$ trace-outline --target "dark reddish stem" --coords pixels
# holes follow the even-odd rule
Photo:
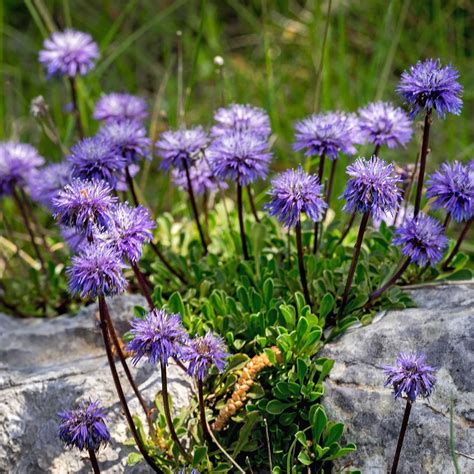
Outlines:
[[[337,243],[337,245],[341,244],[342,243],[352,227],[355,220],[357,214],[357,210],[354,210],[342,234]]]
[[[373,154],[374,155],[378,157],[380,150],[381,146],[380,144],[376,144]]]
[[[249,256],[245,231],[243,212],[242,192],[242,188],[241,184],[237,181],[237,198],[238,214],[240,233],[243,255],[245,260],[249,260]]]
[[[133,201],[135,206],[139,206],[139,201],[137,196],[135,187],[133,179],[130,173],[128,165],[127,167],[126,165],[125,169],[127,185],[132,196]]]
[[[259,219],[257,210],[255,204],[250,184],[247,187],[247,192],[251,209],[255,219],[259,224],[260,220],[261,219]]]
[[[451,214],[448,212],[446,215],[445,219],[443,223],[443,226],[445,231],[445,233],[447,229],[451,220]]]
[[[90,460],[93,470],[94,474],[100,474],[100,470],[97,458],[95,453],[93,449],[88,449],[89,456]]]
[[[150,244],[153,250],[158,257],[169,271],[179,279],[183,284],[187,284],[187,281],[185,277],[170,264],[164,255],[159,248],[158,245],[151,241]]]
[[[71,96],[73,108],[73,112],[76,120],[76,125],[79,138],[81,139],[85,136],[79,108],[78,103],[77,85],[75,77],[69,77],[70,88],[71,92]]]
[[[149,292],[147,282],[143,274],[139,268],[136,262],[130,262],[133,271],[137,281],[147,301],[150,311],[155,308],[154,307],[154,303]]]
[[[314,226],[314,231],[313,250],[313,254],[316,254],[318,249],[319,243],[318,244],[319,231],[319,227],[320,223],[316,222]],[[324,172],[325,158],[325,153],[323,153],[320,157],[318,172],[318,176],[319,182],[321,185]]]
[[[330,206],[330,201],[331,201],[333,185],[334,181],[337,162],[339,160],[335,159],[331,162],[330,178],[329,176],[329,178],[326,195],[326,201],[328,205],[328,209]],[[326,210],[325,213],[326,215]]]
[[[423,136],[422,141],[422,145],[420,157],[420,166],[416,194],[414,209],[414,217],[416,217],[420,210],[423,188],[427,157],[429,150],[429,140],[430,128],[432,121],[432,112],[430,109],[426,114],[424,122]]]
[[[457,241],[455,246],[451,252],[450,254],[442,265],[442,268],[444,271],[449,269],[449,266],[453,259],[455,257],[459,250],[461,245],[469,230],[474,220],[474,217],[470,217],[472,218],[468,221],[467,221]]]
[[[391,474],[396,474],[400,456],[403,443],[407,428],[411,410],[411,403],[408,399],[407,401],[403,419],[401,428],[398,440],[395,454],[391,470]]]
[[[299,220],[295,227],[297,250],[298,264],[301,282],[302,283],[303,291],[306,303],[311,307],[311,301],[309,292],[307,282],[306,274],[304,264],[304,258],[302,240],[301,227],[301,223]]]

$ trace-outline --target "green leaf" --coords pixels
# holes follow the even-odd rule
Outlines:
[[[330,314],[334,307],[335,301],[333,295],[329,293],[326,293],[322,299],[321,302],[319,309],[319,317],[323,319],[324,319]]]
[[[130,453],[129,453],[127,460],[127,463],[129,466],[133,466],[139,463],[144,460],[142,454],[134,452]]]
[[[351,452],[355,451],[357,449],[355,444],[351,443],[350,443],[344,447],[340,449],[333,455],[325,459],[329,460],[333,460],[344,456]]]
[[[301,451],[298,455],[298,459],[303,465],[307,466],[311,465],[313,461],[312,460],[306,451]]]
[[[207,455],[207,447],[205,446],[199,446],[195,448],[193,456],[193,465],[196,466],[202,461],[204,460]]]
[[[170,312],[173,313],[179,313],[183,318],[186,314],[186,312],[184,304],[181,296],[179,292],[174,292],[170,297],[168,300],[167,306]]]
[[[447,280],[457,281],[464,280],[471,280],[473,277],[473,273],[470,269],[464,268],[453,273],[446,277]]]
[[[312,430],[313,436],[313,441],[319,445],[320,438],[322,433],[323,432],[328,420],[324,410],[321,406],[318,406],[314,412],[311,417]]]
[[[308,322],[306,318],[302,317],[301,317],[298,322],[296,331],[297,335],[297,340],[299,341],[303,341],[306,335],[308,328]]]
[[[294,403],[285,403],[278,400],[272,400],[267,403],[266,408],[265,408],[268,413],[275,415],[279,415],[285,410],[289,407],[294,405]]]
[[[236,444],[233,451],[233,458],[235,458],[242,450],[248,442],[253,429],[258,420],[259,420],[260,416],[259,412],[255,411],[256,412],[251,412],[246,415],[245,423],[239,430],[239,436]]]
[[[344,425],[341,423],[334,423],[336,424],[332,425],[327,436],[324,440],[324,446],[329,446],[334,442],[338,442],[341,437],[344,431]]]
[[[296,362],[297,372],[298,377],[300,384],[303,384],[308,368],[308,366],[305,361],[301,358],[297,358]]]
[[[295,435],[295,437],[302,445],[306,447],[307,445],[307,439],[306,434],[302,431],[298,431]]]
[[[265,305],[268,307],[273,297],[274,288],[274,284],[273,279],[269,278],[267,279],[266,279],[263,285],[263,297]]]

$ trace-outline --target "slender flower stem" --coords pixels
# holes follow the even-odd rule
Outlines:
[[[468,232],[470,228],[470,227],[474,221],[474,216],[468,221],[467,221],[457,241],[455,246],[448,257],[447,258],[442,265],[442,270],[448,270],[451,262],[455,256],[458,252],[462,243]]]
[[[448,212],[446,215],[445,219],[443,223],[444,230],[446,231],[450,223],[451,219],[451,214]]]
[[[422,145],[420,157],[420,166],[417,186],[415,202],[414,211],[414,217],[416,217],[420,210],[422,193],[423,191],[424,177],[425,173],[427,156],[429,151],[429,140],[430,128],[432,121],[432,112],[430,109],[426,114],[424,122]]]
[[[107,305],[104,296],[100,295],[99,298],[99,302],[100,324],[108,361],[114,383],[121,405],[126,417],[128,425],[136,444],[140,452],[146,461],[155,472],[160,473],[162,472],[148,453],[140,438],[139,434],[134,423],[133,418],[129,409],[127,402],[114,361],[109,337],[108,322],[107,316],[108,312]]]
[[[247,187],[247,192],[251,209],[255,219],[258,224],[260,221],[255,204],[253,197],[253,196],[250,184]]]
[[[183,163],[185,170],[187,181],[187,186],[190,199],[193,211],[194,216],[203,248],[205,256],[208,252],[207,244],[199,219],[199,215],[194,193],[188,164],[187,164],[186,160],[183,160]]]
[[[170,432],[170,436],[180,452],[189,464],[191,458],[179,440],[173,424],[169,402],[168,388],[167,375],[167,367],[165,363],[161,361],[162,392],[163,404],[165,415],[166,421]]]
[[[332,192],[335,174],[337,162],[339,160],[336,159],[332,160],[331,165],[330,175],[327,187],[326,197],[326,201],[328,205],[328,209],[330,207],[330,203],[332,195]],[[327,207],[324,214],[326,215],[327,209]]]
[[[316,254],[318,249],[319,244],[318,243],[319,226],[320,222],[316,222],[314,226],[314,233],[313,250],[313,254]],[[322,178],[324,173],[325,157],[325,153],[323,153],[320,157],[318,172],[318,177],[320,185],[322,182]]]
[[[88,449],[89,456],[90,460],[93,470],[94,474],[100,474],[100,470],[97,458],[93,449]]]
[[[376,144],[373,154],[374,155],[378,157],[381,147],[381,145],[380,144]]]
[[[127,166],[126,165],[125,169],[127,185],[132,196],[133,201],[135,206],[139,206],[139,201],[137,196],[135,187],[133,179],[130,173],[129,167]]]
[[[205,412],[205,408],[203,388],[203,384],[201,380],[197,380],[198,394],[199,407],[200,415],[200,419],[204,434],[206,438],[211,440],[235,468],[241,473],[245,474],[245,470],[243,470],[218,441],[211,429],[207,421]]]
[[[152,249],[154,252],[169,271],[179,279],[183,284],[187,284],[187,281],[183,274],[174,268],[169,262],[163,253],[162,253],[157,244],[152,241],[150,241],[150,245]]]
[[[306,272],[305,273],[304,261],[302,240],[301,229],[301,221],[299,220],[295,227],[297,250],[298,264],[301,282],[302,284],[305,300],[308,305],[311,306],[311,301],[307,283]]]
[[[242,191],[242,187],[240,183],[241,182],[237,182],[237,198],[238,214],[240,233],[243,255],[245,260],[249,260],[249,256],[245,231],[243,214]]]
[[[154,309],[154,303],[149,292],[147,282],[143,274],[136,263],[134,262],[130,262],[131,267],[133,271],[137,281],[147,301],[150,311]]]
[[[357,214],[357,210],[354,210],[342,234],[337,243],[337,245],[341,244],[342,243],[352,227],[355,220]]]
[[[356,243],[354,250],[353,256],[346,283],[339,312],[339,316],[342,315],[349,296],[356,267],[357,263],[360,253],[363,239],[370,215],[370,211],[366,211],[363,215],[360,225]]]
[[[399,460],[404,439],[408,423],[411,410],[411,403],[408,399],[407,402],[400,432],[397,445],[395,454],[391,470],[391,474],[396,474]]]
[[[77,85],[75,77],[69,77],[71,96],[73,108],[73,112],[75,116],[78,135],[81,140],[85,135],[78,104]]]
[[[28,214],[18,193],[16,189],[17,188],[13,188],[12,195],[15,202],[20,211],[25,226],[27,230],[36,255],[41,265],[42,270],[45,271],[46,269],[44,260],[42,256],[39,248],[35,240],[35,236],[28,217]]]

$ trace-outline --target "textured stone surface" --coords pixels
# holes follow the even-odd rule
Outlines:
[[[86,473],[91,471],[87,459],[76,450],[65,450],[57,438],[57,413],[65,408],[73,407],[78,401],[89,398],[101,400],[106,409],[113,441],[107,449],[100,452],[99,459],[103,473],[134,473],[151,471],[142,464],[134,468],[125,468],[127,456],[131,449],[123,445],[123,441],[128,437],[126,424],[121,412],[106,359],[100,331],[96,323],[96,305],[85,308],[75,317],[63,316],[51,320],[29,319],[16,319],[0,314],[0,471],[11,474],[70,473]],[[134,304],[145,304],[140,297],[127,295],[110,300],[110,311],[119,332],[127,331]],[[158,371],[147,365],[132,370],[146,399],[150,401],[161,388]],[[176,366],[171,366],[169,373],[170,391],[173,397],[174,407],[178,409],[188,403],[190,385]],[[131,404],[132,413],[141,414],[138,404],[134,400]],[[126,392],[132,400],[132,391],[123,377]]]
[[[437,387],[430,399],[417,401],[413,408],[399,466],[399,473],[455,473],[450,451],[450,401],[454,398],[455,451],[474,457],[474,379],[473,375],[474,349],[474,284],[460,285],[443,285],[411,291],[419,307],[400,311],[390,311],[377,317],[375,322],[368,326],[350,330],[339,339],[325,348],[323,355],[336,361],[327,381],[324,403],[330,417],[346,424],[346,439],[357,444],[358,450],[348,458],[342,459],[338,467],[360,468],[364,473],[386,473],[393,458],[405,405],[403,400],[394,400],[389,388],[383,388],[385,378],[381,366],[394,364],[398,351],[422,350],[426,353],[429,364],[439,368]],[[474,462],[459,453],[458,460],[462,473],[474,472]]]

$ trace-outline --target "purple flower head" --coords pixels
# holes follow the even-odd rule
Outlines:
[[[72,410],[67,410],[58,414],[60,419],[58,431],[59,438],[69,447],[75,446],[80,450],[91,450],[97,452],[101,446],[105,447],[110,439],[110,435],[106,425],[107,420],[99,401],[90,401],[88,402],[82,402],[80,406]]]
[[[100,56],[98,46],[89,34],[70,29],[67,29],[61,32],[55,32],[48,38],[44,41],[43,48],[39,54],[39,60],[46,70],[49,77],[56,75],[74,77],[78,74],[83,76],[94,67],[95,62]]]
[[[424,398],[429,397],[437,380],[435,376],[436,368],[426,365],[426,356],[422,353],[400,353],[397,358],[395,367],[387,366],[383,368],[387,378],[384,386],[392,386],[395,398],[406,397],[413,403],[420,396]]]
[[[63,225],[69,227],[73,227],[83,233],[89,238],[92,236],[94,224],[106,228],[111,218],[111,213],[113,206],[117,203],[117,198],[111,195],[111,189],[107,183],[103,181],[86,181],[74,179],[71,183],[65,186],[52,201],[54,212],[54,217]]]
[[[428,59],[424,61],[418,61],[415,66],[410,66],[409,72],[403,72],[397,90],[400,95],[410,107],[412,116],[415,116],[422,108],[427,112],[433,109],[437,111],[438,117],[445,117],[447,112],[459,115],[461,111],[463,103],[460,97],[464,88],[457,81],[459,75],[458,71],[449,65],[442,67],[439,59]]]
[[[215,366],[219,372],[222,372],[227,364],[226,360],[229,355],[226,351],[226,347],[223,338],[208,331],[205,336],[196,336],[189,341],[188,345],[184,348],[183,355],[183,360],[189,361],[188,374],[203,382],[211,367]]]
[[[272,157],[267,140],[256,135],[246,132],[233,132],[228,134],[217,137],[212,143],[207,153],[214,173],[217,177],[224,180],[228,178],[233,181],[238,181],[241,186],[245,186],[253,182],[258,178],[265,178],[268,172],[269,165]]]
[[[235,131],[238,132],[248,132],[253,133],[266,139],[270,136],[271,132],[270,120],[268,115],[265,110],[260,108],[249,105],[233,104],[228,107],[218,109],[213,117],[217,123],[211,130],[211,136],[216,137]]]
[[[265,206],[268,209],[271,216],[276,216],[278,220],[288,227],[293,227],[297,225],[300,220],[301,213],[305,212],[310,219],[315,222],[320,220],[327,206],[321,195],[323,186],[319,184],[318,176],[306,173],[300,165],[297,170],[290,169],[280,174],[272,180],[272,187],[268,194],[271,196],[271,202]]]
[[[393,241],[394,244],[402,246],[401,250],[403,254],[410,258],[411,262],[415,263],[422,268],[429,263],[433,266],[441,260],[448,241],[444,233],[444,228],[439,221],[420,212],[417,217],[406,219],[402,226],[397,229]]]
[[[179,469],[176,474],[201,474],[199,470],[197,468],[193,468],[187,469],[186,467],[184,468]]]
[[[149,210],[141,206],[135,207],[131,207],[126,203],[120,203],[111,210],[111,219],[106,230],[94,236],[106,242],[115,247],[117,251],[122,257],[126,257],[130,262],[134,263],[140,259],[142,255],[142,248],[143,244],[153,239],[151,230],[157,226],[151,218]]]
[[[28,144],[13,142],[0,142],[0,196],[11,194],[15,186],[22,186],[26,185],[29,175],[44,164],[44,158],[40,156],[35,148]]]
[[[105,95],[104,95],[97,101],[93,115],[94,119],[110,123],[125,120],[130,120],[141,123],[148,115],[148,106],[143,98],[129,94],[121,93],[110,93]]]
[[[206,192],[210,193],[215,191],[218,189],[216,178],[211,169],[207,158],[201,157],[192,163],[192,165],[189,170],[194,193],[198,195],[202,195]],[[186,174],[184,170],[173,169],[171,176],[175,185],[180,188],[187,191],[188,185]],[[221,189],[226,189],[228,185],[224,182],[220,182]]]
[[[63,189],[71,180],[71,167],[69,163],[65,162],[54,163],[33,171],[28,177],[28,186],[30,194],[33,200],[47,207],[51,208],[53,199],[57,196],[59,191]]]
[[[86,236],[75,228],[71,227],[60,226],[60,231],[63,238],[66,243],[72,252],[77,253],[81,251],[84,247],[88,245],[88,242]]]
[[[143,319],[135,318],[131,324],[132,328],[130,331],[135,338],[127,344],[126,349],[134,354],[132,360],[135,365],[145,356],[149,363],[154,365],[159,361],[164,364],[167,364],[170,357],[180,357],[182,353],[183,347],[188,337],[182,325],[180,314],[169,313],[162,309],[154,309]]]
[[[71,148],[71,155],[67,158],[71,162],[73,177],[84,179],[92,179],[103,180],[109,183],[111,187],[116,188],[118,177],[125,167],[126,161],[114,143],[99,136],[89,138],[85,138]]]
[[[83,246],[79,254],[72,257],[72,265],[66,270],[69,277],[69,290],[74,295],[79,295],[83,298],[95,298],[98,296],[110,296],[122,293],[127,289],[127,282],[123,274],[123,268],[125,268],[122,257],[113,246],[98,241]]]
[[[107,123],[98,132],[97,136],[104,140],[104,142],[109,143],[119,150],[119,154],[124,158],[127,164],[136,163],[142,158],[151,159],[150,152],[150,148],[151,142],[147,135],[146,129],[138,122],[127,120],[122,121]]]
[[[394,148],[398,146],[403,146],[410,141],[413,132],[412,127],[412,121],[402,109],[386,102],[376,102],[370,104],[366,107],[359,110],[358,130],[361,138],[365,141],[380,146],[385,145],[390,148]]]
[[[352,165],[348,166],[346,171],[349,176],[345,191],[342,196],[346,201],[343,210],[350,212],[356,210],[362,213],[369,211],[374,219],[380,220],[383,215],[395,212],[398,207],[401,200],[401,193],[397,185],[399,178],[392,176],[393,168],[393,164],[388,164],[376,156],[372,156],[369,161],[364,158],[358,158]]]
[[[162,133],[159,141],[157,141],[156,146],[158,149],[158,154],[162,159],[161,167],[166,171],[173,167],[180,170],[185,170],[185,163],[189,168],[207,146],[209,140],[207,134],[202,127],[198,126],[190,129],[173,131],[169,130]]]
[[[433,174],[428,181],[427,197],[435,199],[433,204],[435,208],[444,208],[452,217],[455,221],[460,222],[469,220],[472,216],[474,212],[474,174],[471,172],[459,162],[455,160],[454,164],[446,163],[441,164],[440,169]]]
[[[353,144],[359,141],[355,119],[353,116],[340,112],[325,112],[327,113],[314,114],[301,121],[297,122],[295,126],[295,142],[292,148],[296,151],[305,150],[305,156],[320,156],[324,155],[333,160],[338,158],[339,153],[350,155],[356,154],[356,150]]]

